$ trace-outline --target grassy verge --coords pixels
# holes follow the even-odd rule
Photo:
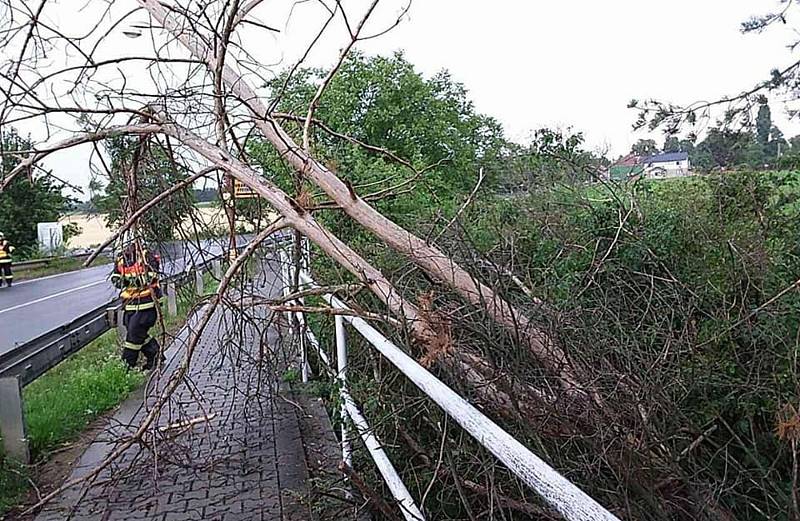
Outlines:
[[[77,438],[91,422],[123,401],[130,393],[144,382],[146,376],[138,371],[127,371],[120,359],[117,334],[115,330],[103,335],[76,354],[63,362],[29,385],[23,391],[26,420],[32,456],[35,463],[46,462],[53,451]],[[33,469],[5,460],[0,452],[0,516],[19,503],[30,486],[30,478],[34,476]],[[165,316],[165,326],[168,331],[175,331],[184,323],[187,315],[196,300],[191,291],[180,291],[178,301],[178,314],[174,317]],[[216,281],[206,279],[206,293],[216,290]]]
[[[56,274],[64,273],[78,270],[82,268],[85,259],[63,258],[65,259],[57,259],[50,262],[45,266],[29,269],[15,271],[14,275],[15,281],[28,280]],[[91,265],[96,266],[110,263],[111,259],[105,256],[99,256]]]

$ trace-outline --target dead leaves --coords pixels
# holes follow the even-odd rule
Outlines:
[[[429,368],[442,358],[453,353],[452,324],[448,317],[442,313],[435,311],[434,306],[435,295],[433,291],[422,294],[418,300],[420,317],[428,324],[435,334],[425,345],[426,353],[418,362],[424,367]]]
[[[776,432],[779,439],[783,441],[792,442],[800,441],[800,412],[793,404],[786,404],[778,413]]]

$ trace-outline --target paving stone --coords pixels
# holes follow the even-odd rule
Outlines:
[[[270,362],[259,365],[262,331],[255,331],[259,327],[276,327],[262,309],[263,320],[245,324],[244,329],[250,341],[231,348],[229,330],[241,331],[243,326],[226,311],[217,310],[196,350],[188,376],[192,386],[180,385],[156,424],[163,427],[207,414],[215,415],[210,421],[198,424],[182,432],[179,427],[160,434],[155,445],[158,457],[154,458],[151,444],[148,448],[130,447],[101,478],[109,483],[108,488],[92,487],[81,501],[72,519],[78,521],[123,519],[127,521],[142,519],[160,521],[201,519],[214,521],[255,520],[281,521],[284,510],[297,508],[298,498],[305,489],[304,454],[296,413],[278,395],[282,370]],[[144,392],[125,403],[109,425],[114,427],[99,435],[80,460],[70,479],[88,472],[114,448],[120,436],[128,436],[140,422],[181,361],[181,348],[189,334],[184,330],[173,343],[175,355],[167,364],[162,375],[149,384],[146,407],[142,407]],[[65,518],[62,509],[73,507],[79,494],[69,493],[61,497],[37,517],[37,521],[52,521]],[[267,337],[275,347],[281,335],[270,329]],[[268,291],[275,294],[273,277],[265,279]]]

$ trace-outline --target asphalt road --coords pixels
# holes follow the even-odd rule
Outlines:
[[[119,292],[110,283],[111,265],[105,265],[16,283],[10,288],[0,287],[0,355],[5,353],[90,311],[115,300]],[[186,265],[198,264],[222,252],[222,241],[208,241],[199,244],[173,243],[161,248],[162,270],[167,274],[183,272]]]

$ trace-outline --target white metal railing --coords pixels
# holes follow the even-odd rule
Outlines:
[[[334,372],[329,360],[309,328],[305,327],[305,318],[301,312],[296,312],[296,318],[306,331],[309,343],[329,370],[340,382],[340,395],[342,403],[342,419],[349,416],[408,521],[417,521],[425,519],[363,416],[350,395],[346,386],[347,353],[345,323],[349,325],[484,447],[488,450],[554,510],[570,521],[619,521],[619,519],[545,462],[507,432],[428,371],[382,334],[360,317],[353,315],[336,315],[336,333],[337,368]],[[346,424],[343,420],[342,443],[343,460],[349,462],[351,455]],[[281,251],[284,281],[291,281],[291,264],[285,252]],[[334,308],[351,311],[345,303],[333,295],[322,296]],[[318,287],[306,271],[300,271],[299,278],[302,288]],[[307,367],[306,342],[301,344],[300,363]],[[284,284],[284,294],[288,294],[288,284]]]

